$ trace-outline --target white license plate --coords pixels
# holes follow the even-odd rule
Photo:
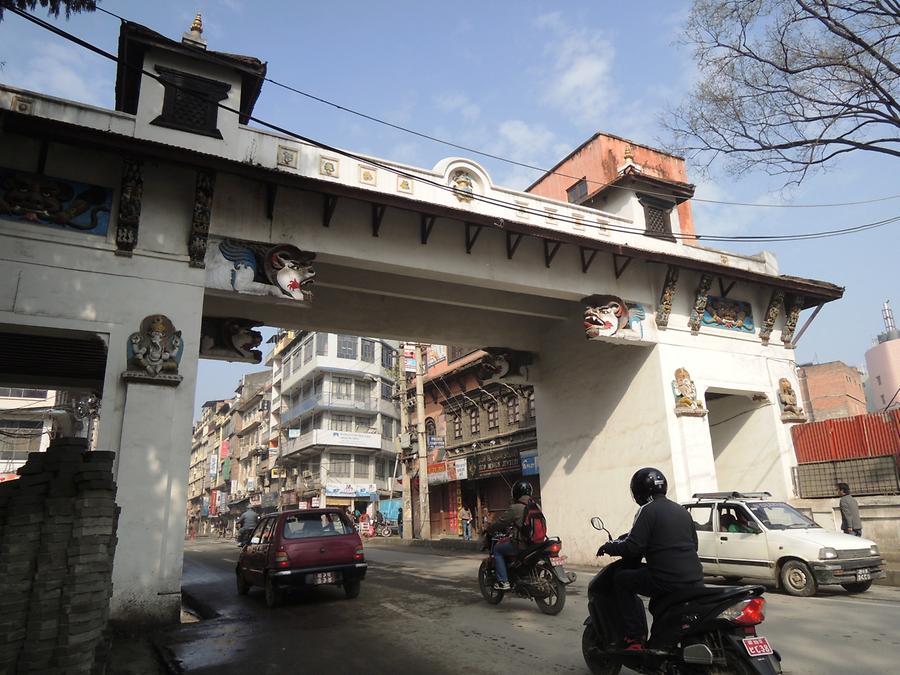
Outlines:
[[[308,582],[314,584],[323,584],[334,583],[336,580],[334,572],[326,572],[324,573],[316,573],[308,575]]]
[[[773,654],[773,651],[768,642],[767,638],[763,637],[753,637],[751,638],[744,638],[742,641],[747,652],[751,656],[761,656]]]
[[[560,566],[564,565],[567,558],[566,556],[561,556],[557,557],[550,557],[550,561],[553,566]]]
[[[861,582],[863,581],[867,581],[871,580],[871,575],[868,569],[857,570],[856,580]]]

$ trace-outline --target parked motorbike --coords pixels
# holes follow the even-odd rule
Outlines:
[[[520,597],[534,599],[539,609],[546,614],[555,615],[562,611],[566,597],[566,586],[576,580],[575,573],[565,571],[565,557],[559,555],[563,544],[559,538],[551,538],[540,544],[536,544],[521,552],[507,564],[508,578],[511,587],[510,591],[495,588],[496,578],[493,550],[497,543],[507,537],[500,535],[490,538],[490,552],[480,565],[479,572],[479,584],[482,595],[491,604],[499,604],[507,592],[513,592]]]
[[[612,583],[617,570],[638,565],[640,561],[621,559],[602,569],[588,585],[588,615],[582,638],[582,653],[592,675],[616,675],[623,666],[641,673],[676,675],[698,674],[711,675],[776,675],[781,673],[780,657],[766,638],[757,634],[756,628],[764,619],[763,586],[721,587],[700,586],[651,600],[649,609],[653,619],[652,633],[644,650],[625,650],[621,619],[616,607]],[[591,518],[591,526],[613,539],[600,518]]]

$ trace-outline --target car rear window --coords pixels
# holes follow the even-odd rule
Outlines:
[[[351,529],[337,513],[302,513],[295,515],[287,516],[284,521],[283,538],[288,539],[298,539],[316,537],[344,535],[351,533]]]

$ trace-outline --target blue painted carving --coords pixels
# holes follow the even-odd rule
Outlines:
[[[14,171],[0,168],[0,217],[15,220],[58,227],[103,236],[107,235],[112,199],[112,189],[54,177]]]
[[[702,318],[702,325],[709,326],[753,334],[755,329],[751,305],[746,302],[719,297],[709,296]]]

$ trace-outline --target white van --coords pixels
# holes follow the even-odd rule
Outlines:
[[[791,595],[808,596],[815,594],[820,584],[838,584],[851,593],[859,593],[868,590],[874,580],[886,577],[876,543],[866,539],[843,533],[827,531],[788,504],[771,500],[771,493],[718,492],[693,494],[694,501],[683,504],[690,512],[697,531],[700,558],[706,575],[723,577],[734,584],[742,579],[773,581]]]

